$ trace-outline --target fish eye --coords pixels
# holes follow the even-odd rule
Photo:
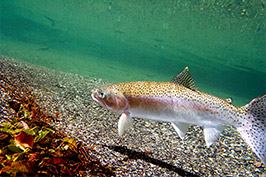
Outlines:
[[[98,94],[102,99],[106,99],[107,98],[107,94],[103,93],[105,92],[99,91],[98,90]]]

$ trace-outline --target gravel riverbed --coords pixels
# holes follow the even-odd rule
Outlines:
[[[91,90],[105,84],[112,83],[101,79],[91,78],[87,78],[79,75],[62,72],[25,63],[19,61],[8,57],[1,56],[0,63],[1,71],[1,75],[18,79],[18,82],[23,82],[32,89],[38,103],[46,112],[52,115],[59,113],[57,121],[50,123],[57,129],[64,132],[70,136],[79,139],[89,146],[94,148],[89,153],[91,157],[97,159],[103,164],[114,168],[117,176],[261,176],[265,175],[266,168],[241,138],[234,128],[228,126],[217,141],[209,148],[206,147],[203,137],[202,129],[196,125],[191,127],[183,140],[180,139],[177,134],[169,123],[138,119],[134,118],[134,126],[121,137],[118,136],[117,125],[119,116],[103,109],[94,103],[91,97]],[[0,119],[4,119],[4,115],[0,115]]]

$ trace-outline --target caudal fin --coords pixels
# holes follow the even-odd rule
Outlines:
[[[254,99],[248,104],[247,105],[242,107],[246,113],[241,119],[238,124],[237,129],[241,135],[241,136],[245,141],[252,149],[261,160],[266,166],[266,94]]]

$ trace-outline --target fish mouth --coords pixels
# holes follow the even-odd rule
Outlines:
[[[106,104],[102,101],[101,100],[98,96],[97,94],[97,90],[96,90],[92,92],[91,96],[93,100],[101,106],[106,108]]]
[[[97,93],[96,90],[93,90],[91,94],[92,99],[97,102],[98,102],[98,99],[95,97],[97,97],[96,94]]]

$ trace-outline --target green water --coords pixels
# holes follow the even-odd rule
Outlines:
[[[244,0],[150,0],[77,0],[73,1],[57,0],[16,0],[1,0],[1,9],[0,18],[1,22],[0,53],[24,61],[54,69],[72,73],[76,73],[85,76],[120,82],[139,80],[160,81],[168,81],[186,66],[189,66],[191,73],[203,91],[225,98],[232,97],[235,105],[242,105],[247,103],[252,99],[266,92],[266,0]]]

